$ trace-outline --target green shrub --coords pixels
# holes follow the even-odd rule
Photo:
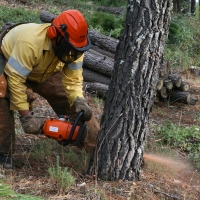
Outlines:
[[[53,148],[54,149],[56,149],[56,146],[58,146],[57,142],[55,140],[51,139],[39,139],[35,141],[33,141],[33,145],[31,150],[30,153],[30,158],[35,160],[39,162],[43,162],[48,164],[49,163],[51,162],[51,157],[54,152]],[[60,149],[58,147],[58,151],[59,150],[63,147],[59,145]]]
[[[5,6],[1,6],[0,9],[0,28],[2,28],[2,25],[6,22],[12,22],[16,23],[23,22],[40,22],[39,15],[39,13],[29,10],[27,10],[24,8],[23,7],[19,8],[9,8]]]
[[[75,179],[72,175],[71,171],[70,170],[69,172],[67,167],[65,167],[62,169],[59,164],[59,158],[57,155],[56,164],[56,165],[49,168],[48,171],[52,180],[55,184],[59,193],[64,193],[68,191],[72,184],[74,184],[75,180]]]
[[[86,153],[85,150],[81,150],[75,147],[74,148],[70,146],[64,147],[63,146],[58,144],[56,140],[52,139],[43,139],[41,140],[39,139],[34,142],[33,140],[33,145],[30,151],[30,158],[28,159],[32,159],[38,162],[42,162],[46,164],[52,164],[52,163],[55,158],[55,156],[60,155],[62,159],[62,163],[71,168],[80,172],[81,173],[85,174],[87,170],[89,159],[89,154]]]
[[[173,16],[172,22],[171,22],[169,30],[168,40],[165,46],[164,54],[164,58],[165,60],[170,62],[171,63],[171,67],[178,68],[182,70],[188,69],[191,66],[199,66],[200,64],[200,30],[198,26],[197,27],[198,20],[194,17],[196,16],[191,16],[175,15],[177,16]]]
[[[127,4],[127,0],[92,0],[97,4],[99,4],[103,6],[117,6],[117,7],[121,6],[125,6]]]
[[[42,198],[29,195],[23,194],[18,194],[13,191],[9,185],[3,184],[0,183],[0,199],[3,200],[10,200],[8,199],[17,200],[42,200]]]
[[[111,36],[117,38],[121,35],[121,31],[123,27],[123,22],[124,18],[123,17],[119,18],[117,18],[113,15],[108,13],[100,12],[93,12],[89,19],[88,20],[89,26],[93,28],[100,29],[98,30],[104,34],[109,35],[112,33]]]
[[[170,145],[174,147],[179,148],[188,154],[189,157],[191,161],[196,167],[200,169],[200,128],[198,127],[193,126],[191,127],[181,126],[174,124],[173,125],[170,121],[165,125],[161,126],[157,136],[159,139],[162,138],[158,144],[166,145]]]
[[[90,156],[90,155],[85,152],[85,150],[81,150],[80,152],[75,152],[71,147],[64,155],[66,165],[69,166],[70,166],[75,170],[80,172],[81,173],[85,174],[87,170],[89,160]]]
[[[168,43],[172,44],[176,43],[176,44],[180,42],[182,40],[182,36],[183,28],[177,23],[173,21],[170,23],[169,31],[168,42]]]

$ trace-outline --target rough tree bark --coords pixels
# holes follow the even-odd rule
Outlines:
[[[141,165],[143,158],[143,151],[144,143],[149,126],[149,120],[150,114],[155,97],[155,93],[158,80],[158,69],[160,65],[164,50],[164,46],[168,32],[172,7],[172,0],[129,0],[128,2],[125,27],[118,45],[115,57],[115,62],[108,94],[105,104],[104,111],[101,122],[101,128],[98,136],[96,149],[94,158],[91,162],[89,167],[88,174],[94,171],[98,178],[105,180],[119,180],[117,179],[137,181],[141,178]]]

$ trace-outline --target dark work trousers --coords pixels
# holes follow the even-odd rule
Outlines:
[[[15,146],[14,144],[15,140],[15,136],[14,117],[14,112],[10,110],[10,104],[8,96],[8,90],[5,98],[0,97],[0,154],[8,155],[12,155],[10,154],[14,153]],[[5,58],[1,53],[0,56],[0,74],[2,74],[4,70],[5,64]]]
[[[61,77],[61,72],[56,72],[47,80],[43,83],[38,84],[38,83],[31,81],[27,80],[26,82],[26,86],[29,88],[30,88],[36,93],[37,93],[46,99],[53,109],[58,116],[61,115],[68,115],[74,118],[78,115],[77,114],[75,111],[74,107],[70,107],[64,88],[62,84]]]

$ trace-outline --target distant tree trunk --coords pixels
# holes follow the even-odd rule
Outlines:
[[[181,13],[181,1],[184,1],[182,0],[173,0],[173,12],[177,13]]]
[[[191,13],[194,14],[196,10],[196,0],[191,0]]]
[[[181,11],[181,4],[180,0],[177,0],[177,13],[180,13]]]
[[[125,27],[116,51],[114,68],[107,98],[105,104],[104,111],[101,122],[101,128],[98,137],[95,158],[91,161],[88,172],[91,173],[95,167],[95,173],[100,179],[107,180],[115,180],[119,179],[136,181],[141,178],[141,165],[143,158],[143,151],[144,143],[149,126],[149,118],[156,93],[155,93],[158,80],[158,69],[161,64],[161,60],[163,55],[164,47],[168,32],[172,7],[172,0],[129,0],[127,10]]]
[[[190,13],[191,4],[191,0],[184,0],[182,4],[182,10],[184,11],[181,11],[185,14]]]
[[[199,7],[198,5],[199,13],[199,20],[200,18],[200,0],[199,1]]]

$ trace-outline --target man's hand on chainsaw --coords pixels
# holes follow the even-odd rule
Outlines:
[[[89,121],[91,119],[92,115],[92,111],[89,105],[85,102],[84,98],[78,97],[77,97],[74,102],[75,109],[76,113],[78,113],[82,111],[84,112],[83,119],[85,121]]]
[[[28,134],[39,134],[41,132],[43,124],[44,124],[45,120],[45,118],[43,117],[38,117],[34,115],[34,112],[30,112],[29,114],[24,116],[21,118],[20,119],[24,132]]]

